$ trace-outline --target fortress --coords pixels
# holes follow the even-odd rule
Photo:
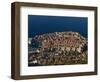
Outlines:
[[[41,35],[36,35],[32,40],[33,43],[37,45],[39,45],[37,46],[43,48],[41,49],[52,48],[50,49],[55,48],[56,48],[68,51],[72,50],[75,51],[79,51],[77,52],[81,53],[83,47],[87,45],[87,39],[82,36],[77,32],[55,32],[53,33],[49,33]]]

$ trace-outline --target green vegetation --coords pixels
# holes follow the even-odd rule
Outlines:
[[[87,60],[88,60],[87,57],[88,59],[87,55],[87,51],[85,51],[81,53],[80,53],[76,51],[68,51],[70,52],[66,51],[62,51],[62,53],[58,54],[57,52],[57,54],[51,51],[50,49],[49,53],[47,49],[47,52],[43,52],[43,54],[36,54],[38,55],[34,54],[33,53],[34,57],[30,60],[30,59],[29,57],[29,61],[33,61],[36,60],[40,62],[37,64],[42,65],[70,65],[74,64],[72,65],[77,64],[87,64],[88,63]]]

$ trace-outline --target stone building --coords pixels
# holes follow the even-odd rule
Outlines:
[[[32,40],[32,41],[40,44],[39,48],[40,46],[42,49],[51,48],[59,48],[64,51],[64,50],[68,51],[73,50],[71,51],[76,51],[80,53],[81,53],[82,49],[87,42],[86,38],[85,38],[82,36],[77,32],[56,32],[52,33],[49,33],[41,35],[36,35]]]

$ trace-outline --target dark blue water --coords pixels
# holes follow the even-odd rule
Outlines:
[[[46,33],[57,32],[69,31],[78,32],[83,36],[87,38],[88,31],[87,27],[88,29],[87,25],[88,27],[88,18],[86,17],[71,17],[67,16],[69,17],[55,16],[42,16],[38,15],[40,16],[36,15],[29,15],[28,18],[28,37],[35,37],[33,36],[42,34]]]

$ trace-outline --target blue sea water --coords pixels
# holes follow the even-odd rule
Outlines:
[[[69,31],[78,32],[83,36],[87,38],[88,34],[88,18],[86,17],[71,17],[67,16],[69,17],[64,16],[66,17],[62,16],[49,16],[35,15],[28,15],[28,37],[35,37],[33,36],[42,34],[46,33],[59,32]]]

